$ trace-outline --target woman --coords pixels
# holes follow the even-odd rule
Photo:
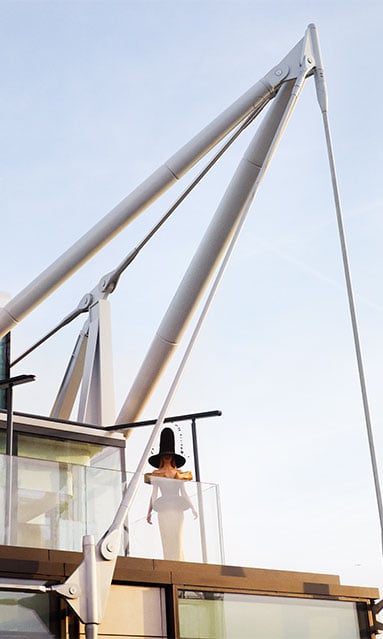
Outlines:
[[[145,481],[152,484],[153,488],[146,519],[148,523],[152,525],[152,510],[156,511],[158,515],[164,559],[183,560],[183,547],[182,540],[184,517],[184,511],[190,508],[195,519],[198,515],[185,489],[184,481],[193,479],[190,471],[180,471],[179,467],[184,465],[186,461],[183,456],[175,453],[174,432],[169,428],[164,428],[161,433],[159,453],[150,457],[148,462],[157,469],[145,475]]]

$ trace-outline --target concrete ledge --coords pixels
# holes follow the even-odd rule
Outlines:
[[[342,585],[337,575],[270,570],[236,566],[227,566],[126,557],[118,557],[114,577],[115,582],[130,584],[136,583],[150,585],[171,585],[189,589],[225,589],[279,595],[299,595],[313,597],[358,600],[374,600],[379,598],[379,590],[375,588]],[[82,560],[82,553],[20,547],[0,546],[0,578],[31,579],[49,580],[55,582],[62,582],[75,570]]]

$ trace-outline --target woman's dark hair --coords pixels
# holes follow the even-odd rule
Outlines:
[[[173,468],[177,468],[175,458],[175,454],[167,453],[163,454],[162,453],[160,457],[161,459],[159,468],[161,468],[164,464],[164,457],[171,457],[171,464]]]

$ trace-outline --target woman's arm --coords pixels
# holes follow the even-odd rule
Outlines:
[[[193,504],[185,488],[185,486],[182,482],[181,487],[181,493],[182,497],[184,497],[189,504],[189,506],[192,511],[192,513],[195,520],[198,516],[198,513]]]
[[[158,485],[154,484],[153,487],[151,498],[150,498],[148,510],[146,519],[148,524],[152,524],[152,513],[154,501],[157,499],[158,491]]]

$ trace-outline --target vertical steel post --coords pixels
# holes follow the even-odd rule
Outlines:
[[[196,427],[196,422],[195,418],[192,418],[191,425],[193,449],[195,474],[195,478],[197,483],[197,495],[200,524],[200,533],[202,557],[202,562],[207,563],[207,555],[206,532],[204,509],[202,490],[200,479],[200,473],[199,458]]]
[[[6,545],[11,545],[12,513],[13,510],[12,505],[13,469],[13,384],[10,382],[5,390],[6,395],[7,415],[6,442],[6,473],[5,516],[5,537],[4,541]]]
[[[83,537],[83,548],[85,568],[86,609],[87,617],[85,625],[85,631],[86,639],[97,639],[98,635],[99,616],[98,591],[98,584],[97,567],[95,547],[95,543],[93,535],[87,535]]]
[[[10,332],[3,336],[0,340],[0,375],[1,379],[10,378],[10,344],[11,334]],[[7,394],[6,389],[0,389],[0,409],[7,409]]]
[[[191,421],[192,440],[193,446],[194,465],[195,471],[195,478],[197,482],[200,482],[200,472],[199,459],[198,446],[196,428],[196,421],[194,417],[193,417]]]

